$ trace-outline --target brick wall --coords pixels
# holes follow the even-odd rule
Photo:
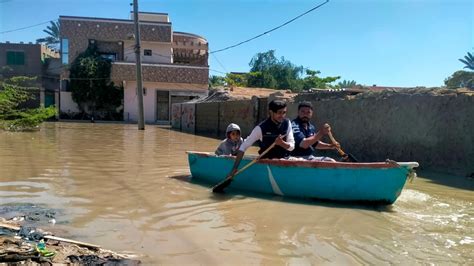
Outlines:
[[[7,51],[13,51],[24,52],[24,65],[8,65],[13,71],[10,75],[17,75],[36,76],[41,75],[42,71],[41,48],[41,44],[30,44],[8,43],[0,43],[0,67],[7,66]]]
[[[98,51],[102,53],[116,53],[117,57],[116,60],[118,61],[122,61],[124,57],[123,52],[124,51],[123,47],[123,43],[122,41],[120,45],[119,42],[101,41],[97,41],[96,43]]]
[[[184,66],[178,67],[172,65],[168,66],[148,65],[144,64],[142,67],[143,82],[157,82],[180,83],[208,84],[208,79],[209,71],[207,67],[197,68],[193,68]],[[127,80],[136,80],[136,67],[134,63],[113,63],[112,66],[111,79],[116,81]]]
[[[235,101],[221,102],[219,112],[219,136],[225,136],[225,131],[227,126],[231,123],[235,123],[241,127],[241,133],[243,138],[247,137],[256,124],[257,123],[256,119],[258,110],[257,102],[250,100],[244,100],[240,101]]]
[[[106,41],[120,41],[127,40],[131,34],[134,34],[134,25],[132,20],[107,19],[93,18],[82,18],[61,16],[60,19],[61,27],[60,32],[61,38],[65,38],[69,39],[69,62],[71,62],[82,52],[87,49],[90,38],[91,39]],[[157,23],[147,22],[140,24],[140,38],[143,41],[158,42],[171,42],[171,23]]]
[[[216,129],[219,128],[219,105],[222,103],[216,102],[211,102],[207,103],[201,103],[196,105],[196,134],[211,135],[219,137],[218,133]]]
[[[305,97],[298,96],[294,102],[288,104],[288,119],[294,119],[297,114],[297,106],[300,101],[307,100],[312,102],[314,107],[313,122],[317,127],[327,122],[331,125],[335,137],[340,143],[343,149],[362,161],[383,161],[387,158],[398,161],[418,161],[421,167],[464,175],[474,174],[474,114],[474,96],[454,93],[449,95],[413,94],[398,94],[380,97],[374,96],[349,100],[334,99],[320,101],[311,101],[311,96]],[[219,139],[224,138],[225,127],[231,122],[239,124],[244,138],[249,134],[254,125],[264,119],[256,119],[258,113],[263,114],[263,109],[260,105],[252,114],[251,109],[256,107],[253,101],[242,101],[211,103],[196,103],[196,133],[204,133],[211,136],[215,136]],[[219,112],[219,122],[216,122],[215,112]]]

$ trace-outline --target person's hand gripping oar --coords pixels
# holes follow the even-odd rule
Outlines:
[[[339,142],[337,142],[333,136],[331,131],[331,127],[327,124],[325,124],[324,127],[328,132],[327,134],[329,137],[332,143],[335,147],[338,152],[343,159],[344,161],[349,162],[358,162],[358,161],[352,154],[348,154],[343,151],[340,146]]]
[[[282,141],[282,140],[286,135],[285,133],[285,135],[277,137],[275,141],[265,150],[256,158],[239,170],[234,172],[229,175],[222,181],[213,187],[212,190],[215,193],[222,193],[224,189],[228,187],[231,183],[233,181],[234,177],[241,173],[255,163],[266,154],[273,148],[274,148],[277,143],[277,142]]]

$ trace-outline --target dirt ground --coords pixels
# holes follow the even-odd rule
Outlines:
[[[261,97],[267,97],[271,94],[279,92],[282,93],[285,98],[289,98],[293,97],[297,95],[297,93],[292,93],[291,91],[279,90],[270,89],[264,88],[256,88],[236,87],[232,87],[234,88],[229,88],[230,93],[233,97],[237,98],[250,99],[254,96]]]

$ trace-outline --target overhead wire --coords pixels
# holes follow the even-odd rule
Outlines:
[[[47,21],[40,23],[29,26],[19,28],[5,31],[0,32],[0,34],[2,34],[18,31],[34,27],[49,23],[54,21],[55,20],[51,20]]]
[[[328,3],[330,1],[328,0],[327,0],[321,4],[318,5],[295,17],[287,21],[282,24],[264,32],[246,40],[240,42],[236,44],[220,49],[213,51],[209,53],[212,54],[224,51],[241,45],[263,36],[267,34],[285,26],[305,15],[315,10]]]

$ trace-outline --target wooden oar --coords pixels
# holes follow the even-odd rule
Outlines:
[[[256,158],[252,161],[246,165],[233,175],[228,177],[213,187],[212,190],[215,193],[219,193],[223,192],[224,189],[230,185],[233,180],[234,177],[241,173],[248,168],[258,161],[258,160],[272,149],[276,144],[275,142],[271,145],[263,152]]]
[[[353,162],[358,162],[358,161],[352,154],[348,154],[343,151],[337,144],[338,143],[333,136],[331,130],[330,132],[329,130],[328,135],[333,145],[335,145],[336,149],[340,155],[343,159],[344,161]]]

